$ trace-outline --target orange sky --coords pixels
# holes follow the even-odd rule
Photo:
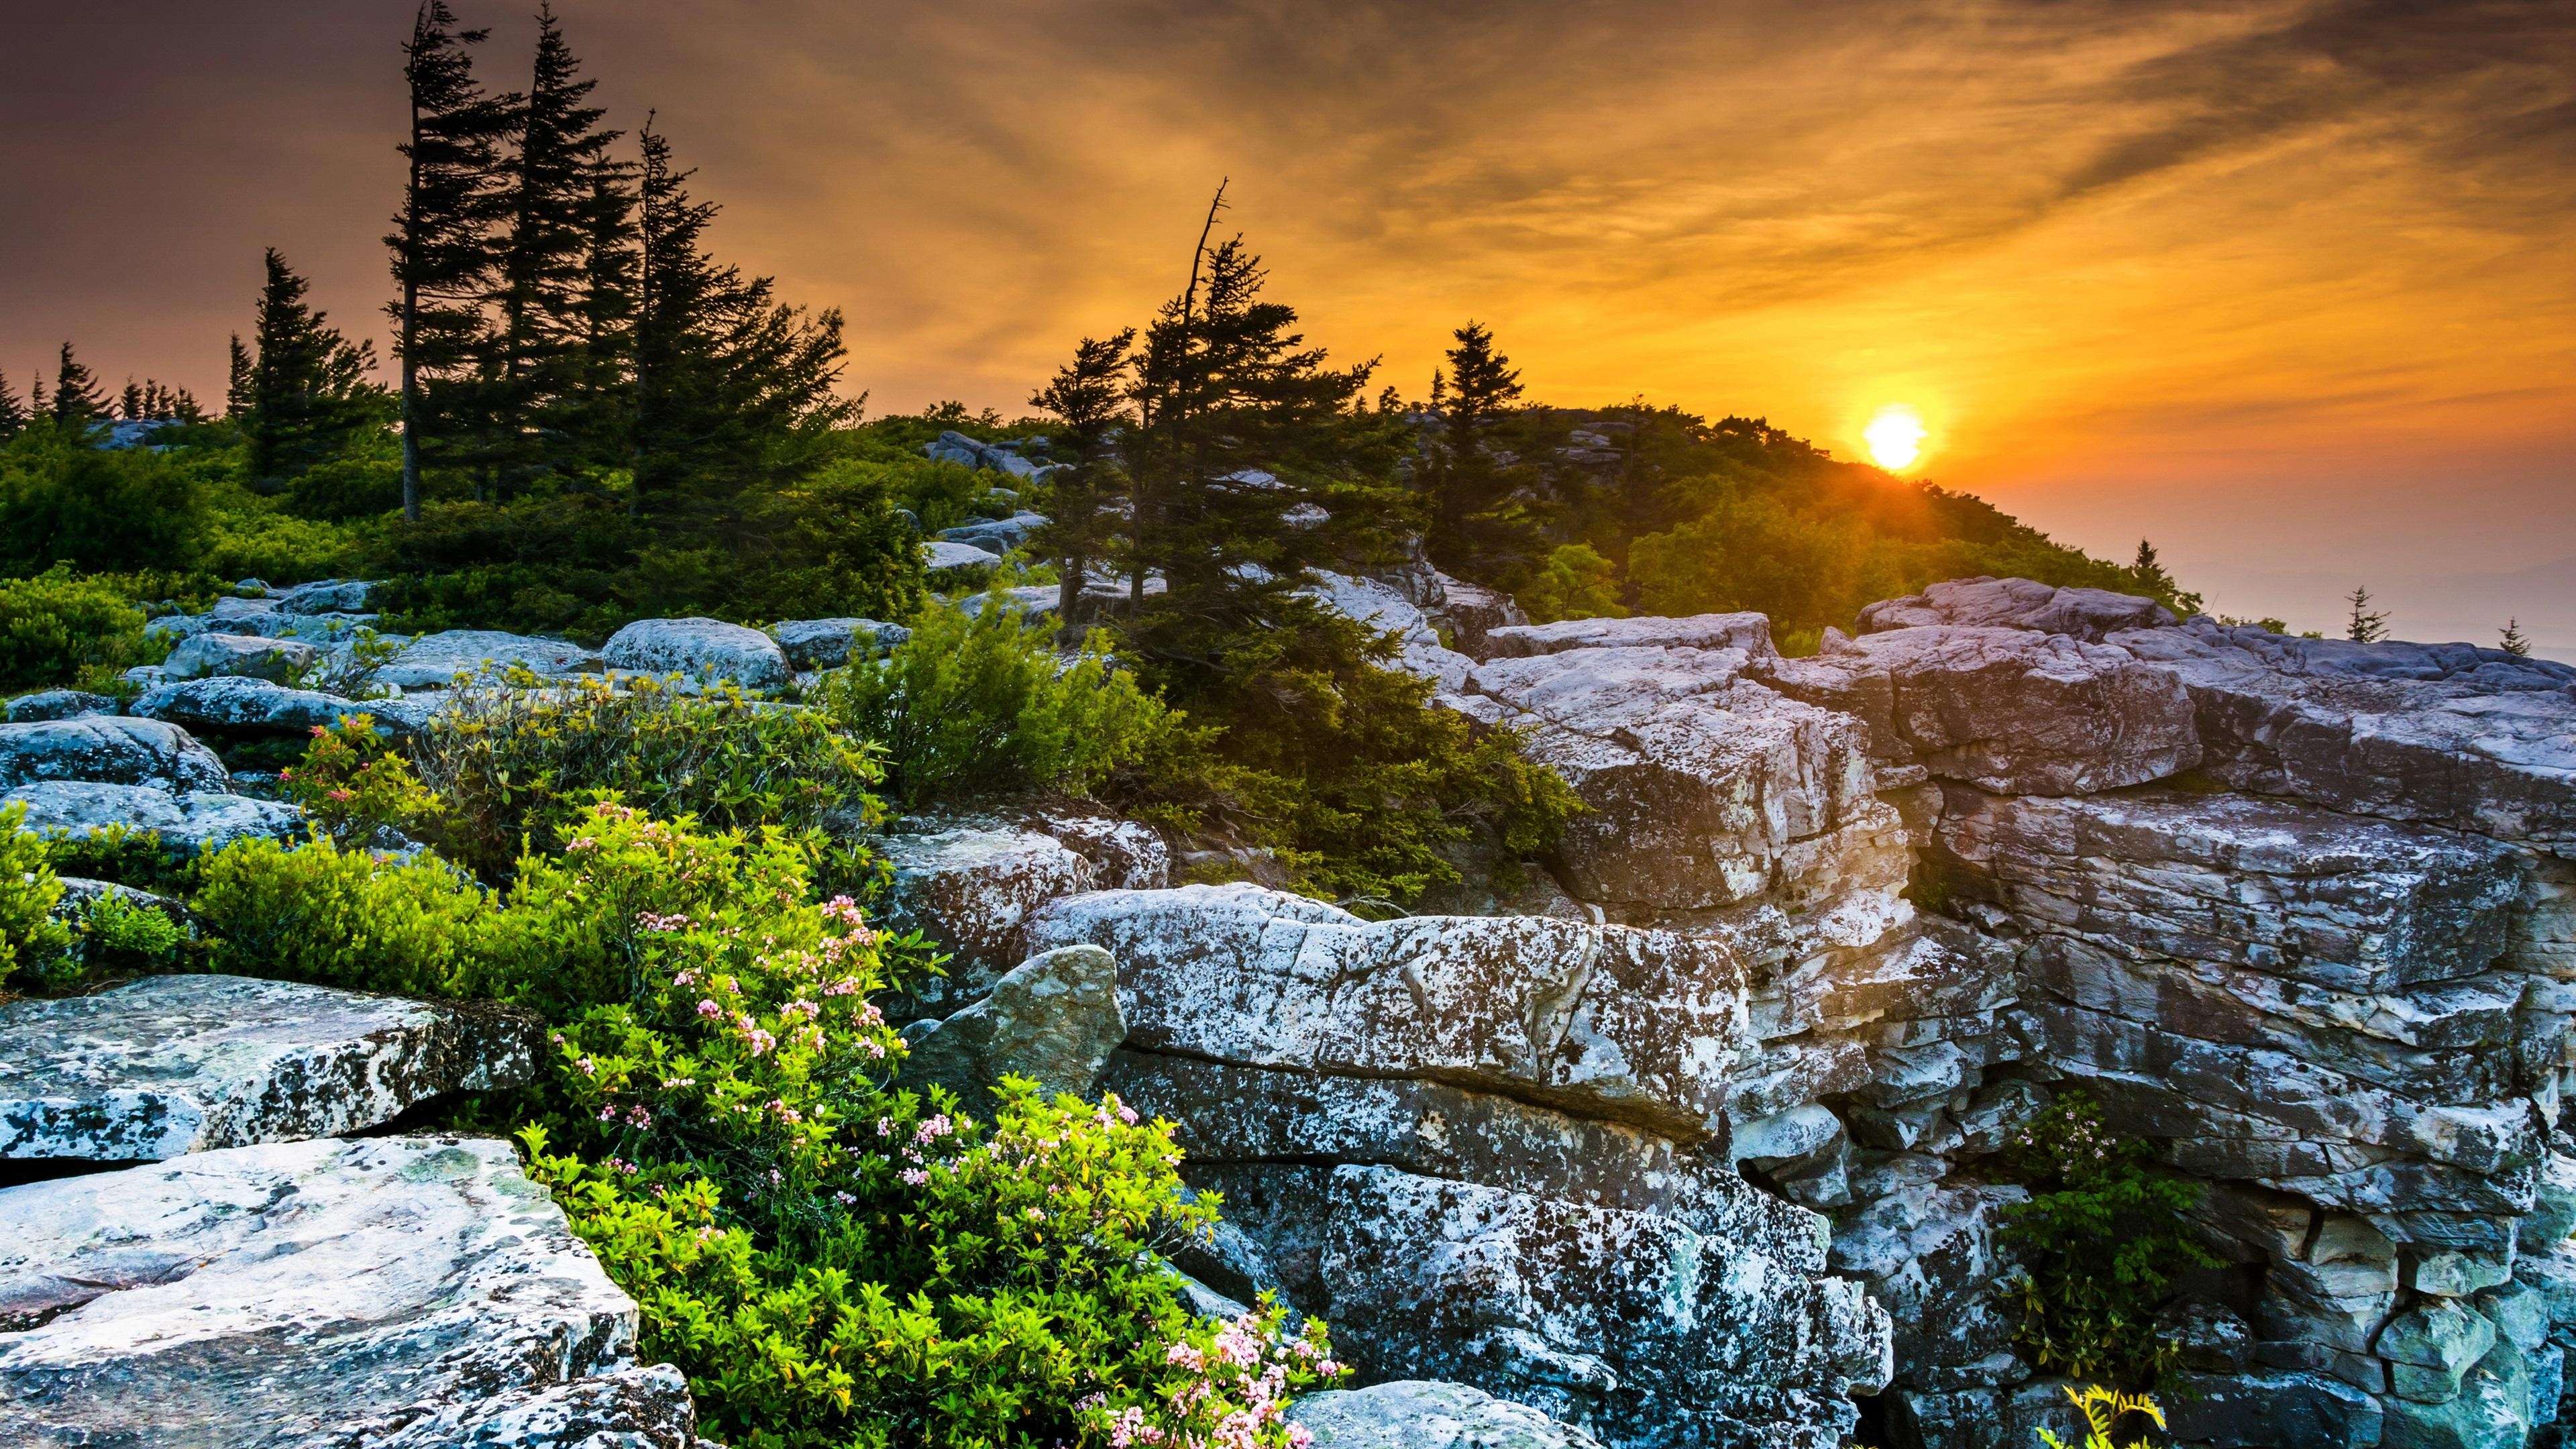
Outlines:
[[[1314,338],[1419,392],[1449,328],[1472,316],[1494,327],[1538,398],[1574,404],[1630,398],[1767,417],[1850,456],[1875,406],[1911,403],[1932,427],[1922,475],[1980,493],[2067,540],[2123,557],[2145,533],[2215,608],[2329,626],[2353,582],[2369,582],[2409,636],[2486,638],[2510,611],[2566,658],[2576,643],[2576,3],[2534,3],[1628,3],[1083,3],[1079,0],[626,5],[567,0],[566,29],[623,125],[655,106],[706,196],[726,204],[715,243],[797,299],[849,313],[853,387],[883,411],[952,396],[1013,411],[1079,335],[1141,319],[1182,277],[1197,214],[1216,179]],[[394,55],[408,3],[0,4],[0,367],[15,384],[66,335],[111,379],[141,372],[219,392],[224,334],[245,324],[261,246],[281,246],[344,324],[374,323],[401,105]],[[456,0],[469,22],[495,25],[488,72],[517,80],[530,24],[520,7]]]

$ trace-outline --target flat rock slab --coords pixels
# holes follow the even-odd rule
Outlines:
[[[533,1018],[486,1005],[429,1004],[290,983],[226,976],[164,976],[86,997],[20,1001],[0,1008],[0,1158],[138,1161],[363,1130],[445,1092],[512,1086],[529,1080],[543,1030]]]
[[[282,1446],[494,1442],[467,1434],[401,1437],[405,1430],[480,1402],[536,1410],[527,1392],[630,1369],[637,1315],[543,1189],[522,1175],[514,1149],[502,1141],[442,1136],[256,1145],[0,1192],[0,1322],[15,1331],[0,1333],[0,1442],[103,1445]],[[562,1414],[520,1413],[524,1424],[571,1421],[579,1403],[559,1403]],[[578,1436],[503,1440],[530,1446],[582,1442]],[[677,1435],[610,1442],[686,1444]]]
[[[485,630],[449,630],[418,637],[374,673],[376,681],[406,689],[434,689],[448,686],[461,674],[478,679],[516,667],[546,679],[599,671],[602,666],[601,654],[568,641]]]
[[[286,684],[314,662],[319,652],[311,644],[262,636],[206,632],[183,641],[163,663],[165,680],[184,680],[212,677],[252,677]]]
[[[230,776],[221,759],[177,725],[153,719],[90,715],[80,717],[0,724],[0,788],[53,780],[155,785],[178,791],[224,791]]]
[[[352,715],[371,712],[369,705],[322,691],[295,688],[275,681],[236,676],[222,676],[155,685],[135,701],[131,712],[147,718],[212,729],[297,734],[334,726]]]
[[[2113,631],[2171,626],[2175,615],[2151,599],[2092,588],[2062,588],[2019,578],[1980,577],[1933,584],[1922,593],[1876,602],[1861,609],[1856,627],[1862,635],[1910,627],[1946,625],[2011,628],[2066,635],[2097,642]]]
[[[747,689],[769,689],[789,684],[793,671],[778,642],[757,630],[709,618],[641,619],[618,630],[605,644],[602,655],[610,668],[656,675],[675,673],[703,681],[729,680]]]
[[[1486,658],[1534,657],[1592,648],[1647,648],[1740,649],[1755,657],[1772,652],[1769,619],[1758,612],[1731,612],[1678,617],[1597,618],[1497,627],[1485,632]]]
[[[1355,1390],[1334,1390],[1306,1395],[1291,1405],[1287,1419],[1308,1429],[1318,1449],[1597,1449],[1597,1441],[1579,1428],[1556,1421],[1536,1409],[1494,1397],[1467,1385],[1439,1381],[1401,1380]]]
[[[146,786],[49,780],[0,792],[0,808],[13,803],[26,805],[25,828],[42,832],[83,833],[113,824],[160,834],[164,844],[196,852],[215,851],[244,838],[286,839],[302,828],[303,811],[294,805],[208,791],[175,794]]]

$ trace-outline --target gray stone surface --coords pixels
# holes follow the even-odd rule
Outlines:
[[[0,1439],[12,1443],[273,1446],[380,1444],[421,1420],[486,1401],[491,1413],[459,1412],[450,1423],[539,1423],[546,1409],[522,1393],[630,1367],[637,1310],[607,1279],[545,1191],[522,1176],[514,1147],[496,1140],[399,1137],[252,1146],[0,1191],[0,1313],[15,1331],[0,1335]],[[561,1413],[606,1408],[613,1389],[582,1404],[578,1395],[554,1401]],[[399,1443],[476,1443],[426,1430]]]
[[[1425,612],[1394,586],[1379,580],[1327,572],[1319,574],[1308,593],[1333,610],[1394,638],[1398,651],[1392,667],[1435,682],[1443,693],[1454,693],[1463,687],[1476,662],[1446,647]]]
[[[757,630],[708,618],[642,619],[622,628],[607,641],[602,654],[610,668],[648,674],[678,674],[702,681],[728,680],[746,689],[772,689],[788,684],[793,672],[778,642]]]
[[[962,543],[999,555],[1021,547],[1033,531],[1048,521],[1046,516],[1020,509],[1008,518],[976,521],[942,530],[939,535],[940,539]]]
[[[6,717],[9,723],[21,723],[68,719],[94,715],[113,715],[119,712],[119,701],[113,697],[69,689],[53,689],[22,695],[10,701]]]
[[[82,782],[44,782],[0,791],[0,808],[13,803],[26,805],[25,829],[78,834],[113,824],[160,834],[165,844],[196,852],[216,850],[243,838],[290,838],[302,828],[303,811],[292,805],[212,792],[171,793],[150,787]]]
[[[227,789],[229,773],[219,758],[182,729],[158,719],[94,716],[36,722],[0,724],[0,788],[50,781],[79,781],[152,786],[174,792]]]
[[[695,1437],[696,1414],[685,1377],[672,1364],[610,1368],[566,1382],[516,1389],[452,1404],[369,1443],[368,1449],[696,1449],[710,1443]]]
[[[245,677],[285,683],[295,679],[320,656],[313,645],[296,641],[237,634],[209,632],[196,635],[182,642],[163,663],[164,679],[174,681],[219,677]]]
[[[937,1023],[906,1031],[909,1053],[900,1074],[900,1085],[920,1089],[935,1083],[955,1093],[974,1116],[989,1117],[993,1108],[989,1089],[1006,1073],[1032,1078],[1046,1094],[1096,1097],[1100,1074],[1128,1030],[1118,1000],[1116,963],[1107,952],[1092,946],[1070,946],[1037,954],[1000,977],[985,998]]]
[[[1855,632],[1868,634],[1910,627],[1949,625],[2022,629],[2099,641],[2113,631],[2174,625],[2175,615],[2152,600],[2099,589],[2055,587],[2025,579],[1981,577],[1932,584],[1922,593],[1873,603],[1860,610]]]
[[[893,647],[908,638],[911,632],[906,626],[855,617],[782,621],[771,625],[769,630],[793,668],[800,671],[834,668],[850,662],[854,644],[863,652],[869,646]]]
[[[378,585],[371,581],[346,579],[326,579],[291,587],[273,595],[279,611],[290,614],[350,613],[367,610]]]
[[[1330,1390],[1307,1394],[1291,1405],[1286,1419],[1312,1433],[1316,1449],[1596,1449],[1597,1441],[1578,1428],[1554,1420],[1539,1411],[1458,1383],[1402,1379],[1358,1389]]]
[[[363,1130],[443,1093],[521,1085],[531,1076],[542,1033],[532,1017],[486,1003],[421,1003],[297,984],[227,976],[160,976],[88,996],[0,1005],[0,1157],[132,1161]]]
[[[930,827],[890,834],[876,844],[893,873],[886,901],[886,923],[895,930],[918,929],[952,953],[945,978],[924,981],[916,989],[916,1002],[901,1008],[912,1015],[944,1016],[982,997],[1001,974],[1041,948],[1026,945],[1021,929],[1030,913],[1051,900],[1094,888],[1099,872],[1088,858],[1045,834],[1000,824],[923,822]]]
[[[236,677],[216,677],[155,686],[136,699],[131,708],[134,715],[198,728],[303,735],[318,727],[330,727],[357,713],[385,713],[381,706],[315,690],[298,689],[264,680]]]
[[[1768,654],[1772,649],[1768,617],[1758,613],[1739,612],[1677,617],[1598,618],[1500,626],[1486,631],[1484,658],[1493,659],[1550,655],[1585,649],[1622,648],[1685,648],[1703,650],[1737,649],[1752,655]]]
[[[1431,609],[1434,624],[1449,633],[1455,648],[1478,662],[1494,657],[1489,641],[1493,630],[1530,623],[1526,614],[1508,593],[1439,574],[1432,576],[1439,594]]]
[[[599,671],[603,663],[600,653],[563,640],[481,630],[448,630],[415,638],[375,673],[376,680],[408,690],[444,688],[458,676],[481,677],[520,667],[546,680]]]
[[[988,550],[966,543],[943,539],[924,541],[920,547],[925,570],[937,580],[953,582],[982,576],[1000,563],[999,557]]]

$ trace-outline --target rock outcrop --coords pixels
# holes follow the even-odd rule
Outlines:
[[[0,792],[0,805],[25,804],[25,827],[35,831],[80,834],[113,825],[157,833],[165,845],[189,853],[214,851],[239,840],[254,838],[286,839],[300,831],[304,813],[293,805],[207,791],[173,793],[147,786],[49,780]]]
[[[604,667],[600,653],[566,641],[481,630],[450,630],[418,637],[374,673],[375,680],[404,689],[434,689],[449,686],[460,674],[474,680],[513,669],[523,669],[544,680],[595,672]]]
[[[295,1445],[645,1445],[681,1449],[694,1443],[691,1408],[669,1373],[634,1368],[635,1306],[604,1274],[543,1189],[524,1178],[510,1144],[469,1138],[395,1137],[247,1146],[189,1155],[171,1162],[0,1190],[0,1438],[12,1443]],[[585,1423],[632,1435],[603,1441],[574,1432]]]
[[[228,789],[229,773],[220,758],[181,728],[156,719],[88,715],[37,722],[0,724],[0,789],[54,780],[152,786],[171,793]]]
[[[0,1005],[0,1158],[149,1162],[188,1153],[349,1133],[375,1126],[446,1092],[520,1086],[532,1076],[543,1033],[532,1017],[488,1004],[426,1004],[291,983],[226,976],[159,976],[89,996]]]
[[[701,681],[729,681],[751,691],[786,686],[793,672],[778,642],[756,630],[707,618],[641,620],[624,627],[609,639],[601,652],[610,668],[648,674],[677,674]]]

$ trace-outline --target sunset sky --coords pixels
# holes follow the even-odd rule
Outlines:
[[[882,413],[950,397],[1015,413],[1079,336],[1140,320],[1181,282],[1209,191],[1229,177],[1231,212],[1317,340],[1419,394],[1450,328],[1472,317],[1493,327],[1538,399],[1757,414],[1851,457],[1877,408],[1910,404],[1929,430],[1917,475],[1978,493],[2065,540],[2124,560],[2144,534],[2216,610],[2339,630],[2342,592],[2367,582],[2403,637],[2491,640],[2509,612],[2559,658],[2576,655],[2576,0],[2517,3],[1773,3],[1087,3],[1083,0],[625,5],[569,0],[557,9],[619,125],[652,108],[722,215],[713,243],[795,300],[848,313],[851,388]],[[263,245],[279,246],[342,325],[379,332],[409,0],[0,4],[0,367],[16,390],[65,337],[112,383],[147,374],[219,397],[226,334],[246,329]],[[486,78],[524,86],[529,7],[451,0],[469,24],[492,24]]]

